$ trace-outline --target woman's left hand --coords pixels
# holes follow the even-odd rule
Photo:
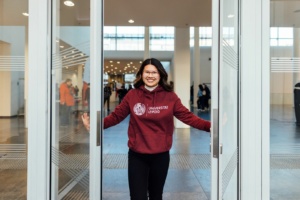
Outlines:
[[[82,118],[83,123],[85,127],[89,132],[90,130],[90,118],[87,113],[84,113],[81,118]]]

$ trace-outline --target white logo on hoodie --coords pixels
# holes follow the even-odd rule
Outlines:
[[[136,103],[138,104],[135,104],[133,110],[136,115],[140,115],[139,116],[144,114],[146,109],[144,104],[140,103]]]

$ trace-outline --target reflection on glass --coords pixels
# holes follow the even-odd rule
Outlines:
[[[90,106],[90,78],[89,74],[90,68],[90,62],[89,58],[90,52],[90,28],[89,23],[85,22],[84,25],[78,26],[74,19],[66,17],[67,13],[71,15],[81,11],[83,3],[79,1],[71,8],[64,5],[62,1],[52,1],[53,6],[52,19],[52,64],[51,69],[52,81],[51,85],[52,103],[52,111],[51,109],[52,123],[51,141],[52,151],[51,192],[52,199],[74,199],[79,196],[83,199],[89,199],[89,135],[83,125],[81,119],[81,115],[85,112],[89,112]],[[90,1],[86,1],[84,5],[88,5]]]
[[[238,64],[239,56],[239,50],[238,46],[239,42],[238,37],[239,36],[238,32],[239,28],[238,23],[238,16],[239,9],[237,0],[226,0],[223,4],[221,20],[222,27],[221,34],[221,42],[220,46],[222,54],[221,56],[220,77],[219,79],[221,88],[219,96],[221,105],[219,110],[220,142],[223,146],[222,154],[220,157],[220,183],[219,187],[222,188],[220,196],[226,200],[234,200],[238,199],[239,184],[238,182],[239,178],[238,176],[239,172],[238,161],[239,153],[238,132],[239,104],[238,100],[239,62]],[[228,17],[229,13],[231,17]]]
[[[0,193],[1,199],[26,199],[27,193],[27,126],[26,122],[27,116],[26,108],[28,100],[28,94],[25,94],[25,89],[27,86],[28,80],[25,75],[27,68],[25,60],[26,60],[27,43],[28,27],[28,16],[23,15],[15,10],[15,6],[19,6],[19,10],[28,11],[28,0],[21,1],[0,1],[0,76],[0,178],[1,186]]]
[[[296,9],[300,7],[300,0],[295,1],[270,1],[271,9],[270,45],[271,67],[270,82],[270,142],[270,196],[272,200],[291,199],[299,199],[300,193],[298,186],[300,174],[300,126],[296,124],[300,119],[297,119],[296,114],[300,112],[299,103],[298,88],[300,80],[300,67],[299,63],[300,57],[300,51],[299,47],[300,41],[300,26],[297,11]]]

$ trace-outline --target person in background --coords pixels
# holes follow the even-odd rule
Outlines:
[[[131,200],[162,200],[163,191],[168,172],[170,159],[170,150],[172,146],[174,127],[174,116],[181,121],[197,129],[210,132],[211,122],[200,118],[186,108],[182,103],[180,99],[173,90],[172,86],[167,82],[168,76],[160,61],[154,58],[149,58],[144,61],[136,75],[134,83],[134,89],[130,90],[119,105],[115,109],[111,114],[104,118],[104,130],[118,124],[128,116],[130,116],[128,131],[128,145],[129,149],[128,154],[128,175],[130,196]],[[85,112],[82,117],[83,123],[88,131],[90,127],[89,117]]]
[[[193,105],[194,101],[194,86],[193,84],[190,88],[190,104]]]
[[[132,85],[130,84],[129,83],[128,92],[132,89],[133,89]]]
[[[197,104],[197,109],[200,111],[204,111],[204,99],[205,101],[203,94],[204,89],[203,88],[202,84],[199,84],[198,87],[199,89],[198,90],[197,97],[198,95]]]
[[[111,86],[110,88],[109,84],[106,84],[104,88],[104,106],[107,101],[107,110],[109,113],[110,109],[110,97],[112,93]]]
[[[90,110],[90,83],[88,83],[88,86],[85,92],[85,104],[86,102],[85,106],[86,104],[88,108],[87,109],[89,112]]]
[[[211,98],[210,94],[210,90],[207,86],[207,85],[203,83],[202,85],[203,89],[202,93],[203,95],[203,107],[204,111],[209,111],[209,99]]]
[[[60,124],[62,126],[66,126],[70,124],[70,116],[73,105],[74,107],[75,102],[74,97],[71,90],[72,90],[71,85],[72,87],[72,80],[70,79],[66,79],[60,86],[60,90],[59,88],[60,94],[60,111],[61,115]]]
[[[122,85],[120,89],[116,92],[118,92],[119,101],[119,105],[127,93],[128,92],[124,85]]]
[[[76,98],[78,95],[79,89],[77,85],[74,87],[74,91]]]

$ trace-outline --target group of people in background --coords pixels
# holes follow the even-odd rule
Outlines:
[[[59,89],[60,109],[60,125],[63,126],[68,126],[70,123],[70,115],[72,111],[72,107],[76,104],[76,99],[74,98],[78,97],[79,89],[77,86],[78,85],[74,86],[72,84],[72,80],[68,78],[60,85]],[[104,88],[104,106],[106,103],[107,107],[107,110],[109,113],[110,109],[110,98],[112,94],[112,89],[109,84],[106,84]],[[127,90],[124,85],[122,85],[120,89],[116,88],[116,96],[117,94],[119,101],[119,105],[125,96],[129,91],[129,90],[133,89],[132,85],[129,85]],[[89,112],[90,108],[90,83],[89,84],[88,82],[87,87],[83,92],[84,92],[83,104],[82,104]]]
[[[106,84],[104,88],[104,106],[106,102],[107,106],[107,110],[109,113],[110,109],[110,97],[112,94],[112,90],[110,86],[108,85],[110,84]],[[116,90],[119,101],[119,105],[123,99],[128,92],[132,89],[133,89],[132,85],[129,85],[128,89],[125,88],[125,85],[122,85],[121,88],[117,89]]]
[[[199,84],[198,87],[199,87],[197,95],[198,96],[197,103],[197,108],[200,112],[204,112],[209,111],[209,101],[211,97],[210,89],[208,88],[206,84]]]

